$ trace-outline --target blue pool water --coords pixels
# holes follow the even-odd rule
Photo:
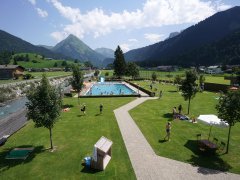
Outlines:
[[[125,85],[120,83],[111,83],[107,82],[109,83],[100,83],[94,84],[86,94],[87,95],[89,96],[94,95],[128,95],[137,94],[137,93]]]

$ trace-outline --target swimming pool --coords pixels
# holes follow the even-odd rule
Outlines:
[[[112,82],[109,82],[105,83],[97,83],[93,85],[85,95],[88,96],[94,95],[92,96],[99,95],[137,95],[137,93],[133,90],[126,86],[125,84]]]

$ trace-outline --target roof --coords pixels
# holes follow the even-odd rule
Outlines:
[[[219,68],[219,66],[210,66],[207,68],[212,69]]]
[[[19,67],[23,69],[24,69],[24,67],[17,65],[0,65],[0,69],[17,69],[15,68]]]
[[[112,144],[113,144],[111,140],[108,139],[103,136],[102,136],[95,145],[95,147],[96,147],[102,151],[106,153],[107,153],[107,151],[111,148]]]

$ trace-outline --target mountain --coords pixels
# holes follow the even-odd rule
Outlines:
[[[168,36],[169,39],[174,37],[180,34],[179,32],[174,32],[170,33],[169,38]]]
[[[66,56],[56,53],[53,52],[43,47],[39,47],[32,44],[17,37],[6,32],[2,30],[0,30],[0,52],[3,51],[13,51],[16,53],[22,53],[20,52],[29,53],[34,53],[38,54],[43,55],[46,57],[57,59],[61,59],[66,58]]]
[[[104,48],[98,48],[94,50],[96,51],[96,52],[106,57],[107,58],[114,58],[114,51],[112,49]]]
[[[240,7],[235,7],[225,11],[219,12],[199,23],[186,29],[176,36],[161,42],[145,47],[139,49],[131,50],[125,54],[125,59],[129,61],[144,61],[139,64],[148,66],[165,65],[169,64],[173,64],[172,60],[174,59],[176,62],[176,58],[184,54],[190,53],[193,50],[212,43],[219,41],[225,37],[226,37],[240,28]],[[186,65],[191,65],[194,59],[190,59],[188,62],[184,60]],[[210,60],[209,64],[214,64]]]
[[[52,49],[52,51],[59,53],[61,53],[74,59],[77,59],[81,61],[89,61],[95,66],[101,66],[102,62],[105,57],[100,54],[96,52],[88,46],[75,36],[73,35],[69,35],[67,38],[60,42],[55,46]]]
[[[239,30],[234,32],[222,39],[216,42],[208,44],[196,49],[192,50],[191,52],[185,53],[181,55],[171,59],[171,63],[174,64],[178,64],[184,66],[188,66],[189,64],[195,66],[205,65],[222,64],[235,65],[240,64],[240,47],[239,49],[240,41],[240,28]]]
[[[43,47],[50,50],[54,47],[53,46],[43,45],[38,45],[39,47]]]

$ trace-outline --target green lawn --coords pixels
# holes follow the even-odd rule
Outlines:
[[[206,75],[205,78],[206,78],[205,82],[213,83],[220,84],[225,84],[230,85],[230,80],[225,80],[223,76],[216,76]]]
[[[36,129],[31,121],[26,126],[11,137],[5,145],[0,148],[0,179],[34,179],[38,178],[45,179],[124,179],[136,179],[135,175],[124,144],[124,143],[112,110],[127,103],[135,98],[112,98],[80,99],[80,103],[85,103],[87,107],[86,115],[82,116],[80,113],[80,109],[76,98],[64,98],[64,104],[67,105],[72,106],[70,111],[62,113],[61,117],[53,129],[53,140],[54,146],[57,146],[57,150],[52,153],[44,149],[49,148],[49,133],[47,129],[41,128]],[[93,151],[93,146],[102,135],[113,141],[112,152],[112,158],[105,171],[91,171],[84,169],[81,163],[82,159],[86,156],[91,156]],[[22,146],[34,146],[35,150],[29,158],[24,161],[6,160],[4,158],[8,151],[13,148]],[[99,103],[103,103],[104,107],[103,114],[99,115]]]
[[[22,61],[17,61],[17,64],[23,66],[25,68],[53,68],[55,63],[57,63],[57,67],[55,68],[65,68],[62,65],[63,60],[59,60],[51,59],[53,60],[46,59],[42,59],[42,57],[43,56],[32,53],[19,53],[14,55],[15,56],[24,56],[25,58],[26,54],[28,54],[29,60],[28,62]],[[69,65],[74,64],[74,62],[72,61],[66,61]],[[13,63],[13,59],[12,58],[11,63]]]
[[[240,123],[236,124],[232,129],[232,134],[230,142],[230,150],[229,154],[225,154],[221,153],[215,156],[207,156],[200,153],[197,147],[196,134],[201,133],[206,139],[209,132],[210,126],[199,122],[197,124],[193,124],[187,121],[172,120],[172,108],[182,103],[185,114],[187,110],[187,104],[179,93],[175,91],[177,87],[166,85],[160,85],[160,87],[163,91],[163,95],[162,99],[147,101],[129,112],[145,136],[157,155],[189,163],[195,165],[237,173],[240,173],[240,131]],[[218,101],[217,98],[220,95],[213,93],[206,92],[202,93],[198,93],[196,97],[191,101],[190,117],[194,116],[196,117],[201,114],[217,114],[215,107]],[[212,134],[211,138],[215,137],[222,141],[227,142],[228,128],[212,127]],[[165,134],[165,126],[168,121],[172,121],[172,129],[171,140],[170,142],[163,141]],[[144,83],[142,83],[143,87]]]

